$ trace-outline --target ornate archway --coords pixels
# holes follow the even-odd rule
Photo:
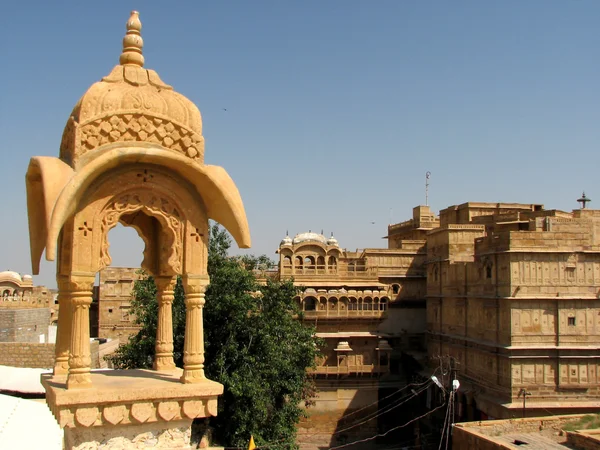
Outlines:
[[[60,309],[56,348],[55,376],[67,375],[66,389],[83,388],[92,386],[89,335],[89,313],[95,274],[111,263],[108,231],[119,223],[134,228],[145,242],[143,268],[156,279],[159,306],[154,369],[158,371],[175,371],[173,360],[173,336],[171,312],[176,276],[181,274],[186,297],[186,324],[182,384],[204,381],[203,307],[205,290],[209,282],[207,268],[208,219],[212,218],[226,227],[241,247],[250,247],[249,230],[241,198],[234,183],[221,167],[204,165],[204,144],[200,112],[194,104],[161,80],[155,71],[143,68],[141,24],[135,11],[128,22],[119,64],[103,79],[91,86],[74,108],[63,133],[59,158],[33,157],[27,173],[28,204],[33,272],[39,274],[39,262],[44,249],[48,260],[57,260],[57,277]]]

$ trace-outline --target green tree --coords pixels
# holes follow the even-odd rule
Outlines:
[[[314,336],[314,329],[303,326],[296,318],[299,313],[293,299],[299,293],[291,280],[282,282],[269,280],[262,286],[257,281],[251,269],[269,262],[267,257],[228,257],[231,239],[222,228],[215,224],[210,229],[208,269],[211,282],[206,293],[206,304],[204,309],[205,369],[207,377],[225,385],[224,393],[219,399],[219,414],[211,420],[220,443],[231,446],[245,446],[252,434],[257,445],[272,444],[268,448],[293,448],[297,424],[303,414],[302,402],[309,402],[314,394],[314,382],[306,369],[314,366],[320,344]],[[151,276],[135,283],[131,310],[142,329],[122,346],[112,358],[116,368],[147,368],[152,366],[157,320],[156,288]],[[176,364],[181,367],[185,318],[184,292],[178,279],[173,305],[174,351]]]

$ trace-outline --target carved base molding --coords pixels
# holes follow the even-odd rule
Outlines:
[[[182,384],[180,380],[183,373],[182,368],[171,371],[161,372],[146,370],[108,370],[91,372],[92,388],[84,389],[66,389],[66,375],[42,374],[42,383],[46,391],[47,403],[60,426],[65,429],[65,449],[91,449],[114,448],[118,440],[118,448],[138,448],[141,441],[148,440],[148,446],[158,448],[189,449],[189,437],[192,420],[217,415],[217,398],[224,391],[221,384],[208,380],[193,384]]]

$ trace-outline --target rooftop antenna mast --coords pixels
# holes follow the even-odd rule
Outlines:
[[[425,177],[425,196],[426,198],[425,205],[428,206],[428,197],[429,185],[429,181],[431,176],[431,172],[429,171],[427,171]]]

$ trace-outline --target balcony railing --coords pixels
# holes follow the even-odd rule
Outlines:
[[[333,319],[338,318],[385,318],[387,314],[387,310],[349,310],[321,310],[303,311],[304,317],[305,319],[324,318],[329,318]]]
[[[382,366],[371,364],[367,365],[361,365],[339,366],[320,366],[313,369],[309,369],[309,372],[314,374],[335,375],[364,374],[381,374],[390,372],[388,366]]]

